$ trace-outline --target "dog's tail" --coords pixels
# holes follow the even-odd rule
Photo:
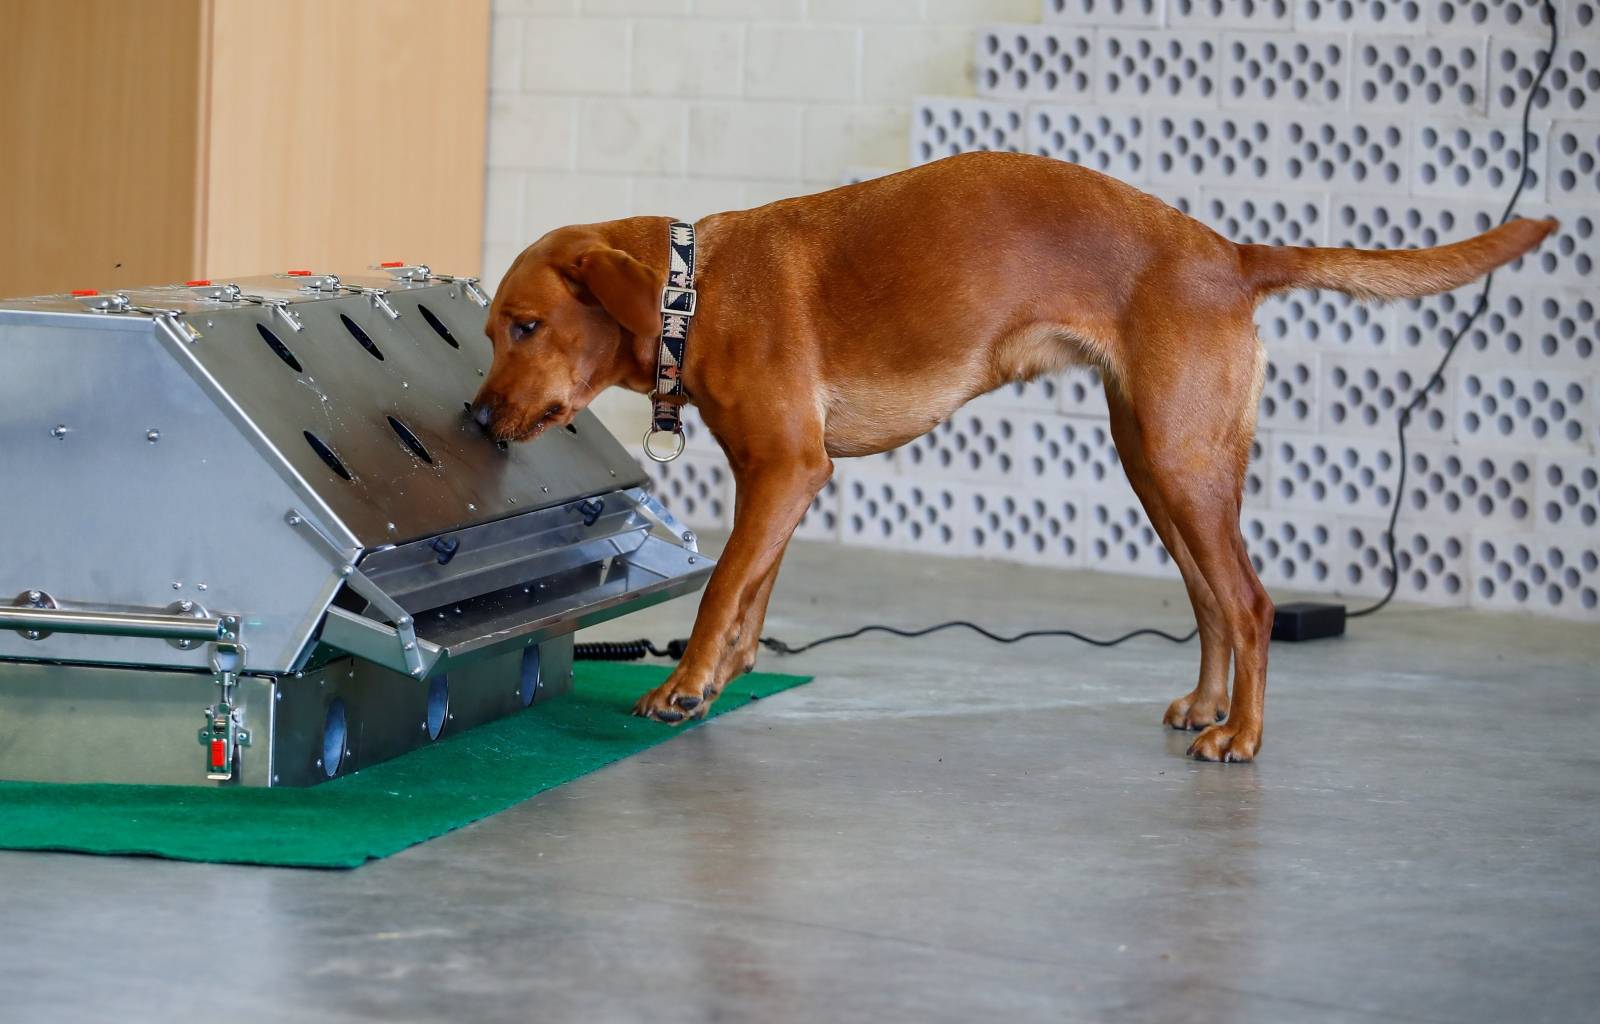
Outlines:
[[[1245,278],[1258,300],[1275,292],[1298,288],[1334,289],[1369,301],[1415,298],[1455,289],[1530,251],[1559,226],[1555,218],[1512,220],[1482,234],[1449,245],[1413,250],[1366,250],[1350,248],[1314,248],[1244,244],[1239,246]]]

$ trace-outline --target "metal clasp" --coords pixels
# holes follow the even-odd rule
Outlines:
[[[664,287],[661,295],[660,312],[667,314],[674,314],[692,317],[696,313],[698,292],[693,287],[680,287],[668,285]],[[671,304],[684,298],[688,301],[688,309],[675,307]]]

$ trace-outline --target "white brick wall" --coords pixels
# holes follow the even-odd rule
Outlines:
[[[1037,17],[1038,0],[496,0],[494,7],[485,277],[492,285],[523,245],[560,224],[649,213],[690,218],[835,186],[853,168],[898,168],[906,163],[910,102],[916,94],[970,92],[973,31],[982,22]]]

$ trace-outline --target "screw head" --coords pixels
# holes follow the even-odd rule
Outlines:
[[[285,518],[288,525],[297,526],[303,521],[299,515],[291,513]]]
[[[51,435],[59,440],[64,438],[68,431],[68,427],[64,424],[58,424],[51,431]]]
[[[42,598],[42,593],[37,590],[28,590],[27,598],[30,603],[38,603]]]
[[[155,429],[151,429],[147,432],[146,437],[147,441],[152,444],[159,442],[161,436],[159,430]]]
[[[177,590],[181,590],[182,586],[182,582],[177,580],[173,580],[171,584],[172,589]]]
[[[188,613],[192,611],[194,607],[193,602],[188,600],[179,601],[179,608],[181,612]]]
[[[348,564],[340,567],[339,575],[346,578],[350,577],[354,571],[354,567]]]

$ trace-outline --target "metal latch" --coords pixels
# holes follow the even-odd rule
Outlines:
[[[290,329],[295,332],[300,332],[305,328],[298,315],[291,307],[290,300],[282,299],[268,299],[261,295],[242,294],[238,297],[243,301],[250,302],[267,308],[281,317]]]
[[[481,307],[486,307],[490,304],[488,297],[479,286],[479,278],[444,274],[435,274],[434,278],[438,280],[459,285],[465,295]]]
[[[375,307],[385,313],[392,320],[399,319],[401,315],[385,298],[388,293],[386,289],[356,285],[342,285],[345,290],[353,293],[366,295]]]
[[[204,710],[205,724],[198,732],[198,741],[206,752],[207,778],[216,781],[229,781],[235,777],[240,749],[251,745],[251,732],[244,727],[242,709],[234,705],[233,698],[239,671],[244,665],[244,645],[238,642],[237,620],[233,620],[232,628],[223,635],[229,639],[219,640],[211,660],[213,675],[219,687],[219,700]]]

